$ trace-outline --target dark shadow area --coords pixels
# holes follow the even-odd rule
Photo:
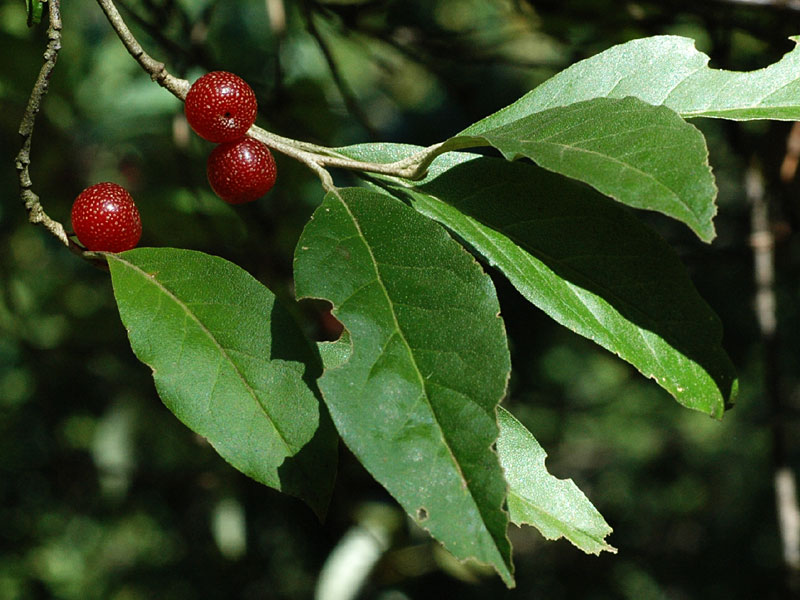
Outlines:
[[[322,364],[316,347],[300,328],[295,316],[277,298],[272,305],[269,319],[271,344],[269,359],[296,362],[304,366],[302,380],[314,393],[319,403],[318,426],[312,438],[297,454],[286,458],[278,469],[278,473],[283,491],[301,498],[309,504],[321,521],[325,519],[331,494],[336,477],[338,436],[317,385],[317,379],[322,375]]]

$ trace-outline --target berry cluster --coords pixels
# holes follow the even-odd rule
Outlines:
[[[276,167],[274,159],[268,147],[255,139],[246,137],[246,133],[253,124],[257,113],[257,103],[254,92],[247,83],[237,76],[229,72],[213,71],[199,78],[191,87],[186,97],[184,107],[187,120],[194,131],[205,139],[219,144],[212,152],[207,161],[207,173],[210,185],[217,195],[227,202],[233,204],[240,204],[258,199],[273,187],[276,179]]]
[[[229,204],[240,204],[258,199],[272,188],[276,179],[276,167],[274,159],[268,147],[255,139],[246,137],[246,133],[253,124],[257,113],[257,103],[254,92],[244,80],[229,72],[215,71],[202,76],[191,87],[185,99],[185,115],[192,129],[203,138],[219,144],[211,153],[207,162],[207,172],[209,183],[216,194]],[[129,193],[119,185],[105,181],[85,189],[74,201],[71,216],[73,230],[79,241],[90,251],[122,252],[134,248],[141,237],[142,227],[139,213]]]

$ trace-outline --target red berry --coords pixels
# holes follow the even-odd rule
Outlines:
[[[72,227],[78,239],[88,250],[95,251],[120,252],[135,248],[141,236],[142,227],[139,213],[131,196],[125,189],[115,183],[103,182],[89,187],[80,193],[74,201],[71,213]]]
[[[207,162],[207,172],[209,183],[216,194],[230,204],[239,204],[256,200],[268,192],[274,185],[276,178],[276,167],[274,159],[268,147],[255,139],[248,137],[238,141],[219,145],[211,152]]]
[[[209,141],[218,143],[235,141],[243,137],[255,120],[257,113],[257,101],[252,88],[241,78],[231,73],[223,71],[213,71],[199,78],[191,87],[186,96],[184,108],[187,119],[193,130],[200,136]]]

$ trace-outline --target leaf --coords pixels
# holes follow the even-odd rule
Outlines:
[[[657,211],[687,224],[703,241],[710,242],[715,236],[712,220],[716,212],[716,188],[708,161],[708,153],[703,135],[669,108],[652,106],[632,97],[618,99],[600,98],[536,112],[499,126],[481,129],[468,136],[457,136],[447,141],[441,150],[465,148],[486,143],[498,149],[509,161],[525,156],[547,169],[583,181],[605,194],[632,207]]]
[[[666,106],[684,117],[713,117],[737,120],[767,119],[800,120],[800,50],[796,47],[778,62],[766,68],[750,72],[738,72],[708,68],[709,57],[695,49],[693,39],[676,36],[657,36],[632,41],[611,48],[597,55],[577,63],[554,76],[509,106],[467,128],[460,135],[475,135],[510,123],[531,114],[556,107],[601,97],[618,98],[634,96],[649,104]],[[790,37],[797,45],[800,36]]]
[[[621,206],[581,186],[528,164],[507,162],[465,153],[450,153],[439,157],[432,165],[427,179],[416,184],[392,185],[388,182],[381,184],[410,199],[415,209],[442,223],[495,266],[530,301],[559,323],[615,353],[670,392],[680,404],[719,418],[735,398],[738,386],[735,371],[721,344],[722,332],[720,321],[697,292],[676,254],[661,238]],[[369,144],[341,150],[359,160],[394,161],[415,153],[416,147],[385,144]]]
[[[344,330],[338,340],[332,341],[318,342],[318,346],[323,365],[326,370],[337,368],[348,361],[352,351],[352,345],[349,332]]]
[[[321,370],[318,356],[287,311],[276,300],[272,293],[242,269],[222,259],[189,250],[142,248],[119,254],[107,254],[117,304],[136,357],[152,368],[157,391],[166,406],[191,429],[206,439],[226,461],[253,479],[303,499],[320,517],[324,514],[332,490],[336,457],[336,437],[328,416],[317,398],[315,380]]]
[[[548,473],[545,464],[546,454],[534,437],[523,425],[506,410],[499,408],[498,413],[500,436],[497,442],[497,449],[509,485],[508,506],[512,522],[518,525],[528,524],[537,528],[546,539],[553,540],[564,537],[584,552],[597,555],[603,550],[616,553],[616,549],[604,540],[613,531],[601,515],[571,479],[561,480]]]
[[[322,298],[333,303],[333,313],[351,335],[352,351],[339,367],[327,369],[318,384],[341,437],[371,474],[396,498],[408,513],[459,559],[473,558],[493,566],[508,585],[513,585],[510,544],[506,536],[508,516],[503,507],[507,486],[496,454],[491,447],[497,438],[496,407],[505,392],[510,366],[506,338],[493,285],[472,257],[438,225],[393,198],[364,188],[348,188],[329,193],[300,237],[295,256],[295,280],[298,297]]]

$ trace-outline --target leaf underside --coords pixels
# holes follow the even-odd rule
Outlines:
[[[709,242],[715,237],[713,218],[716,213],[715,197],[717,191],[708,161],[708,151],[702,133],[668,108],[651,105],[632,97],[619,99],[597,98],[532,113],[505,124],[483,129],[468,136],[459,135],[446,142],[443,149],[488,144],[498,149],[510,161],[524,156],[547,169],[586,183],[619,202],[635,208],[657,211],[686,224],[704,241]]]
[[[598,554],[602,551],[616,552],[615,548],[606,543],[605,539],[612,531],[604,519],[582,492],[571,480],[561,480],[549,474],[545,465],[546,453],[528,430],[505,409],[499,408],[498,413],[500,436],[497,443],[497,450],[509,485],[508,504],[511,521],[518,525],[525,524],[535,526],[547,540],[554,540],[563,537],[585,552],[591,554]]]
[[[765,68],[749,72],[728,71],[709,68],[709,57],[696,49],[691,38],[667,35],[634,40],[614,47],[568,67],[505,108],[468,127],[459,135],[475,135],[541,111],[601,97],[620,98],[631,96],[653,105],[664,105],[685,118],[710,117],[738,120],[768,119],[781,120],[800,120],[800,49],[796,46],[778,62]],[[797,44],[800,36],[789,38]]]

